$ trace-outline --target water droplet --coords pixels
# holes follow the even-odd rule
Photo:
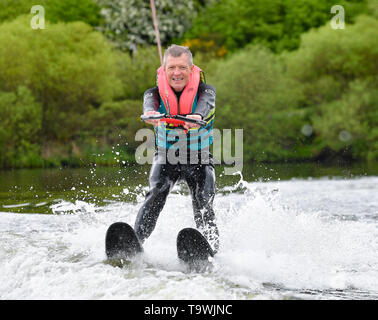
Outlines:
[[[345,142],[349,141],[352,137],[352,136],[348,131],[344,130],[343,130],[341,131],[340,131],[339,135],[339,139],[344,142]]]
[[[310,136],[313,132],[313,129],[311,125],[310,124],[307,124],[303,125],[303,126],[301,130],[301,133],[306,136]]]

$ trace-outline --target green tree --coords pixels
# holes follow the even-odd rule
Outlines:
[[[245,46],[250,43],[258,43],[268,47],[276,52],[297,49],[300,43],[300,35],[312,28],[320,27],[332,18],[330,11],[335,2],[331,0],[273,0],[269,1],[261,0],[220,0],[209,6],[194,20],[192,28],[185,34],[185,38],[197,38],[206,40],[213,39],[219,46],[225,45],[228,51],[234,51]],[[352,22],[355,16],[366,9],[366,1],[344,0],[337,3],[344,6],[346,13],[346,23]]]
[[[119,66],[118,71],[119,77],[122,81],[123,95],[124,99],[141,99],[145,90],[156,85],[156,71],[160,65],[160,61],[157,49],[155,46],[149,47],[140,47],[134,54],[124,53],[119,53]]]
[[[102,21],[100,13],[100,8],[94,0],[83,0],[79,1],[73,0],[41,0],[37,1],[31,0],[2,0],[0,3],[0,22],[12,20],[21,15],[30,14],[31,8],[35,5],[42,5],[45,10],[45,18],[47,21],[55,23],[60,21],[64,22],[81,21],[93,26],[97,26],[101,24]]]
[[[0,23],[4,22],[5,21],[9,21],[14,19],[20,15],[30,14],[30,13],[32,6],[36,4],[35,1],[31,0],[2,0],[0,3]]]
[[[105,34],[116,43],[117,47],[133,51],[140,45],[155,44],[156,42],[151,10],[149,1],[131,0],[97,0],[102,8],[101,12],[105,21],[102,29]],[[187,29],[191,26],[191,22],[196,13],[195,9],[201,6],[201,1],[185,0],[155,0],[161,43],[166,44],[175,38],[181,37]]]
[[[100,106],[103,102],[111,100],[121,94],[121,83],[117,76],[118,68],[118,58],[101,33],[93,31],[91,27],[81,22],[51,24],[46,30],[34,30],[30,28],[30,19],[26,15],[11,22],[3,23],[0,27],[0,78],[0,90],[7,91],[15,91],[18,86],[22,85],[30,88],[38,101],[42,103],[43,109],[43,136],[47,139],[56,139],[62,141],[68,141],[78,133],[85,120],[86,114],[91,106]]]
[[[133,152],[138,144],[135,140],[135,135],[138,129],[147,126],[139,120],[139,118],[142,112],[142,99],[138,100],[127,100],[116,102],[106,102],[98,109],[92,109],[88,114],[88,124],[85,129],[91,137],[95,137],[99,141],[103,141],[99,144],[103,147],[116,145],[121,140],[127,143],[127,149]]]
[[[308,158],[309,154],[306,150],[306,138],[301,132],[301,128],[306,122],[306,113],[298,109],[298,104],[300,92],[292,80],[285,75],[285,66],[282,60],[265,48],[253,46],[237,52],[227,59],[219,61],[215,67],[216,71],[208,75],[208,82],[214,85],[217,91],[217,107],[215,124],[217,128],[242,128],[244,133],[244,160],[273,161],[295,158]]]
[[[366,81],[355,80],[350,83],[348,91],[339,99],[326,103],[320,104],[317,108],[316,112],[312,118],[314,129],[318,135],[318,148],[329,148],[334,151],[356,159],[369,160],[378,160],[378,93],[378,89],[370,84]]]
[[[42,107],[34,98],[30,90],[20,85],[14,92],[0,92],[0,167],[22,166],[35,164],[36,165],[41,165],[40,148],[38,141],[42,126]]]
[[[287,56],[288,66],[288,74],[297,81],[297,85],[303,91],[301,106],[310,111],[316,138],[316,145],[314,146],[315,156],[324,148],[329,148],[335,152],[347,153],[351,158],[377,160],[378,150],[377,142],[378,110],[377,93],[378,83],[376,75],[378,68],[378,41],[376,35],[378,20],[367,16],[359,16],[354,25],[347,25],[344,30],[334,30],[328,25],[303,35],[301,48]]]
[[[45,0],[41,2],[45,9],[46,19],[51,22],[56,23],[61,21],[64,22],[82,21],[92,26],[96,26],[100,25],[102,21],[101,19],[100,8],[95,0],[63,0],[65,1],[57,0]]]

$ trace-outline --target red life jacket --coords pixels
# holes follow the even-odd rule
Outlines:
[[[193,65],[191,72],[189,76],[189,80],[182,93],[178,103],[176,96],[168,82],[168,81],[164,66],[161,66],[157,71],[157,82],[160,96],[164,104],[166,109],[170,112],[171,115],[184,115],[191,114],[192,112],[195,99],[197,93],[200,80],[200,74],[202,70],[198,66]]]

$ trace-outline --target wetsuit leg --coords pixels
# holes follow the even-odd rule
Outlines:
[[[151,168],[149,179],[149,189],[144,202],[137,215],[134,229],[141,242],[148,238],[154,229],[160,213],[165,205],[168,194],[180,176],[180,172],[177,167],[169,164],[162,164],[154,163]]]
[[[213,202],[215,195],[215,176],[214,167],[211,165],[205,165],[201,164],[199,165],[190,165],[182,166],[182,174],[188,185],[192,198],[194,218],[197,228],[201,230],[212,246],[215,252],[217,252],[219,247],[219,232],[215,220],[215,214],[213,208]]]

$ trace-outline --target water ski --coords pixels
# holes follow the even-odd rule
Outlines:
[[[193,228],[184,228],[178,233],[177,240],[177,248],[178,258],[185,262],[191,270],[200,271],[205,271],[211,264],[209,258],[214,256],[214,252],[210,245],[204,236],[197,230]]]
[[[110,225],[107,231],[105,242],[106,254],[109,260],[123,260],[128,261],[132,260],[135,256],[143,251],[142,246],[135,232],[132,227],[128,224],[123,222],[117,222]]]

